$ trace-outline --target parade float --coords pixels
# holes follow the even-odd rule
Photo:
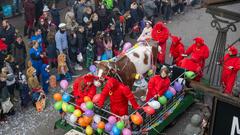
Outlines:
[[[100,99],[100,94],[104,85],[98,88],[96,94],[91,98],[88,96],[83,97],[83,101],[79,106],[75,102],[75,98],[71,92],[67,92],[68,87],[68,83],[65,79],[60,82],[61,92],[55,93],[54,96],[55,101],[54,107],[61,115],[60,119],[55,122],[55,128],[61,128],[67,131],[74,129],[80,132],[88,135],[95,134],[129,135],[133,134],[137,135],[146,134],[159,134],[166,127],[170,124],[194,102],[194,94],[185,90],[186,79],[190,79],[195,76],[192,72],[187,72],[183,69],[175,66],[167,66],[170,71],[169,77],[171,81],[171,83],[167,91],[163,95],[158,97],[156,96],[151,99],[147,102],[145,102],[145,98],[147,90],[147,83],[154,74],[159,74],[162,65],[155,65],[152,54],[151,49],[154,45],[150,45],[146,42],[142,43],[138,43],[134,46],[118,56],[106,61],[97,62],[95,67],[93,64],[90,68],[91,74],[99,75],[99,68],[102,72],[108,74],[114,69],[116,69],[113,76],[127,86],[131,86],[132,93],[134,94],[136,100],[139,105],[139,109],[134,110],[130,104],[128,107],[128,115],[120,116],[111,112],[110,105],[110,101],[106,100],[104,107],[100,107],[96,104]],[[130,63],[127,61],[132,59],[131,54],[140,59],[143,59],[143,63],[139,62],[140,60]],[[133,77],[133,83],[131,79],[126,81],[124,75],[126,74]],[[130,71],[133,64],[137,70]],[[136,50],[146,50],[142,53],[141,51],[137,55]],[[121,74],[122,69],[126,70]],[[151,56],[146,61],[147,56]],[[108,67],[103,68],[105,64]],[[108,72],[103,72],[103,69]],[[122,65],[121,63],[126,63]]]

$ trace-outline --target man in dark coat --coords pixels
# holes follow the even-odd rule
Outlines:
[[[24,32],[24,36],[28,35],[29,37],[31,33],[33,28],[34,22],[36,17],[35,10],[36,9],[35,4],[33,1],[34,0],[25,0],[23,4],[23,5],[25,12],[25,21]]]
[[[2,28],[0,28],[1,29],[0,32],[0,37],[3,42],[4,40],[4,42],[8,47],[8,53],[12,52],[11,51],[11,45],[15,40],[14,41],[15,37],[15,27],[10,24],[9,24],[8,20],[3,20],[2,23]]]

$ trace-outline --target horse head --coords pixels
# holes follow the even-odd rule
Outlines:
[[[101,82],[102,81],[104,80],[104,76],[113,76],[114,72],[115,74],[117,70],[116,65],[116,63],[115,62],[105,61],[96,61],[94,62],[97,68],[97,76]]]

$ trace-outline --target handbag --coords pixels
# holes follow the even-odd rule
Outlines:
[[[2,109],[4,114],[9,112],[13,106],[12,101],[11,103],[10,99],[9,97],[6,101],[2,102],[1,103]]]
[[[83,57],[81,51],[77,56],[78,63],[79,62],[83,62]]]

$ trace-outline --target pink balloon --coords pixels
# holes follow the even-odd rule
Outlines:
[[[65,90],[66,88],[67,90],[68,85],[68,81],[66,80],[61,80],[60,84],[61,88]]]
[[[132,47],[132,44],[130,42],[126,42],[123,47],[123,50],[121,50],[125,52]]]
[[[176,91],[173,87],[169,87],[168,90],[174,95],[176,95]]]
[[[108,119],[108,122],[111,124],[115,124],[117,121],[116,117],[112,116],[111,115]]]
[[[126,128],[124,128],[122,132],[123,134],[124,135],[132,135],[132,134],[131,130],[130,130]]]
[[[93,103],[97,103],[100,99],[101,94],[96,94],[93,98],[93,100],[92,98]]]
[[[80,108],[84,111],[86,111],[87,110],[85,102],[84,104],[83,102],[80,106]]]

